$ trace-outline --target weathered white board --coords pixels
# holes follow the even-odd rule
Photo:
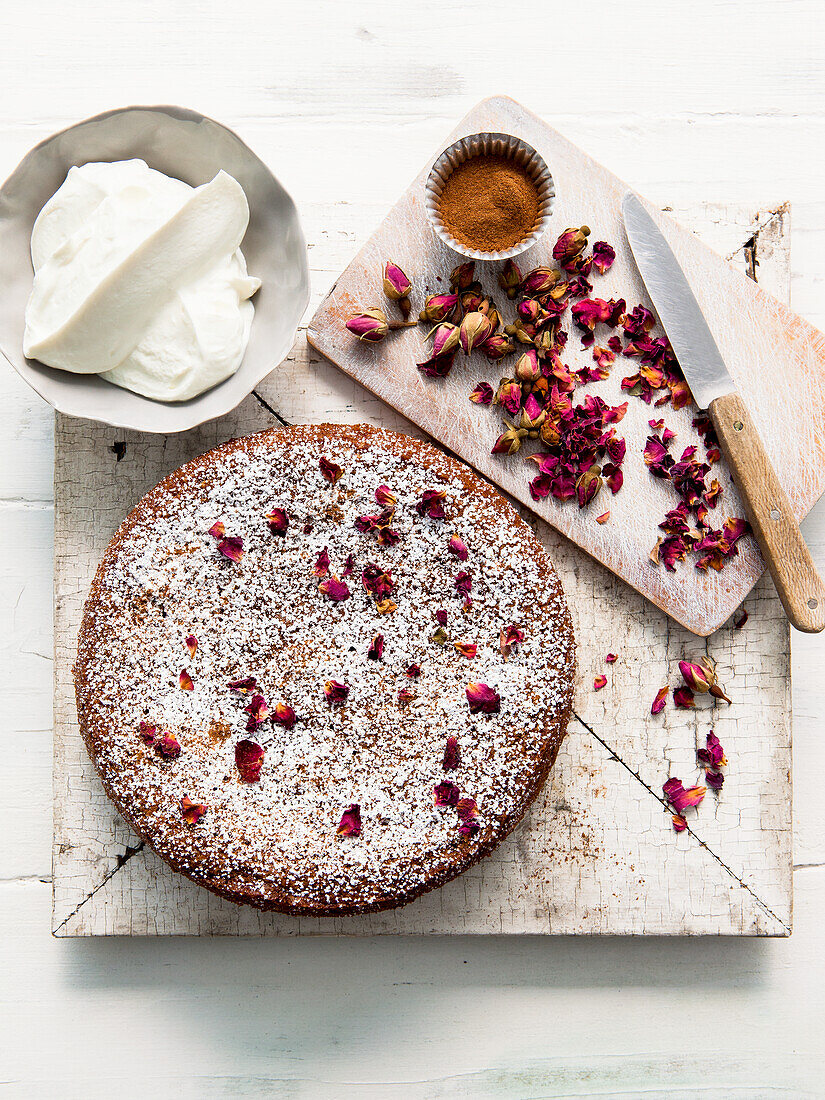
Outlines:
[[[71,672],[83,599],[104,546],[129,508],[168,471],[224,439],[272,425],[276,414],[292,421],[366,421],[421,434],[403,418],[307,348],[302,334],[290,358],[233,415],[178,437],[141,436],[59,417],[56,434],[55,617],[55,808],[53,929],[58,936],[198,934],[554,933],[788,935],[791,927],[791,726],[788,628],[770,583],[763,577],[747,601],[749,623],[737,633],[729,623],[708,639],[697,639],[547,525],[525,512],[553,556],[571,606],[580,648],[576,715],[548,785],[521,827],[488,858],[453,882],[405,907],[382,914],[319,921],[262,913],[221,900],[174,873],[131,833],[104,794],[77,730]],[[729,207],[699,207],[677,213],[743,270],[755,267],[760,281],[780,296],[788,296],[788,211],[746,211]],[[659,795],[668,775],[696,779],[695,751],[713,725],[729,756],[728,777],[720,797],[709,794],[697,812],[689,813],[690,831],[676,837]],[[734,705],[650,715],[650,703],[660,685],[677,683],[677,659],[703,653],[716,657]],[[306,225],[309,239],[322,242],[313,250],[314,273],[322,291],[371,228],[364,223],[352,237],[326,235],[322,223]],[[605,672],[609,686],[594,694],[593,676]],[[608,650],[620,655],[614,666],[603,663]]]
[[[378,345],[357,341],[343,323],[359,310],[384,302],[380,276],[388,258],[401,265],[413,282],[412,307],[420,309],[426,295],[448,287],[448,274],[460,259],[436,238],[427,222],[423,189],[431,160],[342,274],[310,323],[307,338],[319,351],[589,553],[695,633],[706,636],[718,628],[745,597],[765,568],[755,540],[749,535],[739,543],[739,555],[720,572],[699,572],[689,560],[671,572],[650,562],[649,553],[661,533],[656,525],[678,499],[670,484],[652,477],[641,458],[651,419],[661,416],[676,434],[675,453],[701,441],[692,424],[696,407],[655,409],[621,390],[621,379],[638,371],[638,360],[618,356],[608,379],[587,388],[613,406],[629,399],[628,411],[617,430],[627,443],[623,489],[613,497],[606,487],[588,509],[553,499],[532,501],[528,486],[536,471],[528,456],[532,444],[513,457],[490,454],[503,427],[500,409],[472,404],[467,397],[479,379],[493,385],[511,372],[515,357],[491,364],[481,355],[459,356],[447,379],[426,379],[415,366],[429,357],[425,325],[392,334]],[[738,388],[744,396],[798,519],[804,517],[825,489],[825,337],[671,219],[654,213],[685,271]],[[594,297],[626,300],[629,309],[640,303],[651,305],[630,252],[622,222],[621,201],[628,188],[622,181],[516,101],[498,96],[476,105],[445,141],[484,130],[514,134],[528,141],[544,158],[554,176],[556,194],[550,226],[544,238],[518,260],[523,272],[540,265],[557,266],[550,255],[554,242],[566,227],[587,224],[592,228],[591,242],[604,239],[614,246],[617,259],[606,276],[591,275]],[[724,489],[710,523],[719,529],[728,516],[746,516],[723,462],[712,469]],[[584,348],[568,313],[563,321],[570,334],[562,357],[571,370],[593,364],[593,348]],[[496,286],[500,264],[476,264],[476,274],[510,323],[516,312]],[[597,325],[596,343],[605,344],[612,331]],[[610,508],[610,520],[599,526],[594,518]]]

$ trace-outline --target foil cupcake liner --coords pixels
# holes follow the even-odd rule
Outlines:
[[[511,135],[487,132],[474,134],[461,138],[445,150],[434,163],[425,184],[425,205],[432,229],[447,246],[462,256],[477,260],[500,261],[517,256],[536,244],[544,233],[551,218],[555,195],[554,181],[547,165],[537,151],[524,141]],[[508,249],[495,252],[486,252],[466,247],[453,237],[441,219],[438,206],[446,182],[457,166],[476,156],[485,154],[509,157],[526,171],[538,189],[540,208],[539,218],[531,233],[522,240]]]

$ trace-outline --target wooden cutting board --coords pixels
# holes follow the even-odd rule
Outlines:
[[[765,568],[758,547],[750,536],[739,543],[739,556],[720,572],[701,573],[689,560],[670,572],[648,560],[663,516],[679,500],[669,483],[652,478],[642,459],[649,419],[661,416],[677,435],[674,452],[701,441],[692,426],[695,408],[657,410],[620,390],[621,378],[635,372],[637,360],[618,357],[607,380],[577,390],[574,400],[591,391],[613,405],[629,400],[628,413],[617,429],[627,442],[623,489],[614,497],[605,489],[591,507],[580,511],[574,502],[533,501],[527,486],[536,469],[522,454],[507,458],[489,453],[502,428],[500,411],[471,404],[467,395],[479,379],[495,384],[511,370],[515,357],[493,365],[480,355],[458,358],[448,379],[425,379],[414,365],[428,357],[424,326],[400,331],[377,345],[359,342],[344,329],[345,320],[360,309],[384,303],[380,278],[385,260],[396,261],[413,281],[413,308],[419,309],[426,295],[447,287],[448,274],[460,259],[434,236],[426,219],[423,188],[433,157],[334,285],[309,324],[308,339],[318,351],[543,518],[692,632],[706,637],[724,623],[749,592]],[[648,204],[686,273],[739,390],[745,398],[798,519],[804,517],[825,489],[825,337],[690,233]],[[550,253],[557,237],[567,226],[590,225],[593,240],[606,240],[616,249],[616,261],[606,276],[593,276],[594,296],[652,307],[630,253],[619,209],[627,185],[515,101],[498,96],[479,103],[444,140],[444,147],[463,135],[484,131],[512,133],[536,147],[554,175],[556,194],[552,225],[545,239],[518,260],[523,271],[542,264],[555,265]],[[714,515],[719,528],[728,516],[744,516],[741,502],[722,463],[713,468],[724,492]],[[478,265],[475,271],[510,320],[506,299],[496,285],[499,264]],[[593,362],[591,349],[583,349],[573,328],[563,359],[573,370]],[[612,517],[602,526],[594,517],[609,507]]]
[[[217,898],[171,870],[125,825],[104,792],[78,731],[71,672],[83,603],[105,545],[129,509],[170,470],[226,439],[284,422],[363,421],[419,436],[423,433],[357,383],[312,352],[301,335],[288,359],[232,414],[177,436],[143,435],[58,415],[55,434],[55,628],[53,928],[57,936],[141,935],[208,935],[545,934],[642,934],[789,935],[792,907],[791,737],[789,631],[769,578],[762,579],[746,602],[750,617],[742,631],[729,625],[702,643],[557,532],[524,510],[559,573],[569,602],[579,645],[576,713],[549,781],[519,828],[488,857],[442,888],[392,912],[328,920],[266,914]],[[780,295],[789,292],[788,212],[693,204],[678,215],[744,270],[756,250],[759,280]],[[323,288],[372,230],[376,211],[353,203],[345,208],[311,207],[305,212],[316,286]],[[697,777],[696,751],[713,725],[730,759],[724,788],[689,815],[690,831],[676,836],[661,797],[661,784],[672,774],[692,783]],[[677,661],[705,653],[717,660],[734,705],[711,707],[706,696],[693,711],[672,708],[652,717],[649,704],[661,684],[678,682]],[[594,693],[592,680],[603,672],[608,686]],[[615,665],[604,663],[607,651],[619,654]],[[326,232],[334,215],[337,233]]]

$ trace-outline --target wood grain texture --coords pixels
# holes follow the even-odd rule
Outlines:
[[[414,364],[428,357],[422,330],[405,330],[374,346],[355,341],[343,326],[347,316],[381,301],[380,274],[387,258],[399,263],[413,280],[414,304],[444,285],[457,259],[431,232],[424,212],[423,186],[432,158],[339,279],[309,324],[308,339],[315,348],[593,556],[692,632],[705,636],[717,629],[745,597],[765,568],[754,538],[742,539],[737,559],[721,572],[699,572],[688,562],[672,572],[652,565],[648,557],[659,533],[656,520],[677,503],[671,486],[650,477],[641,457],[653,408],[632,398],[621,429],[627,443],[623,490],[613,498],[606,489],[591,508],[581,510],[552,498],[533,502],[527,485],[534,472],[522,453],[506,460],[489,452],[501,429],[500,410],[473,405],[466,397],[479,377],[495,384],[508,366],[461,359],[447,379],[425,379]],[[735,382],[748,397],[751,411],[798,520],[809,511],[825,487],[825,337],[674,222],[651,209],[692,286]],[[617,258],[608,275],[594,279],[594,295],[651,305],[629,251],[621,219],[621,200],[628,186],[514,100],[498,97],[478,104],[443,141],[442,148],[464,134],[488,130],[517,134],[537,149],[549,165],[557,189],[549,235],[518,260],[523,270],[552,261],[550,254],[555,238],[566,226],[589,224],[595,239],[605,239],[615,246]],[[628,399],[620,387],[622,377],[636,369],[620,356],[607,380],[591,388],[612,405]],[[692,426],[695,407],[674,411],[667,407],[667,420],[682,448],[700,440]],[[713,471],[723,485],[719,524],[728,516],[742,516],[742,504],[726,470]],[[592,354],[572,331],[563,358],[573,370],[592,362]],[[610,522],[598,526],[593,517],[609,506]],[[496,265],[484,288],[494,294]]]
[[[806,633],[817,633],[825,629],[825,587],[799,529],[787,496],[766,454],[745,402],[739,394],[732,393],[715,399],[708,410],[733,479],[737,485],[755,536],[772,577],[784,609],[792,625]]]
[[[367,916],[313,921],[242,909],[218,899],[176,875],[134,838],[103,793],[77,732],[70,672],[83,598],[105,544],[127,510],[169,470],[226,438],[272,425],[274,411],[283,419],[365,421],[422,434],[352,380],[312,354],[300,338],[290,358],[230,417],[169,439],[136,435],[59,417],[57,426],[55,574],[56,599],[54,928],[60,937],[112,934],[363,935],[390,933],[589,933],[787,935],[791,926],[790,699],[788,630],[771,584],[760,581],[748,602],[750,618],[745,632],[728,626],[701,643],[534,515],[523,512],[549,550],[570,602],[580,646],[577,715],[548,785],[522,827],[488,859],[443,888],[399,910]],[[697,775],[695,753],[713,724],[731,761],[723,793],[708,798],[686,834],[676,837],[661,799],[661,783],[673,773],[687,780]],[[702,653],[717,659],[722,681],[738,687],[734,706],[650,714],[650,703],[662,683],[677,684],[677,660]],[[706,210],[695,214],[712,238],[717,231]],[[606,670],[609,686],[594,694],[593,677]],[[620,654],[615,665],[603,664],[608,650]],[[786,237],[776,255],[786,256]]]

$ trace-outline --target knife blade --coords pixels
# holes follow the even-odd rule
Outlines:
[[[635,194],[625,194],[621,207],[629,244],[645,285],[697,405],[708,412],[756,538],[790,622],[799,630],[812,633],[825,629],[825,588],[803,538],[786,494],[770,462],[748,409],[738,392],[706,320],[681,267],[656,222]]]

